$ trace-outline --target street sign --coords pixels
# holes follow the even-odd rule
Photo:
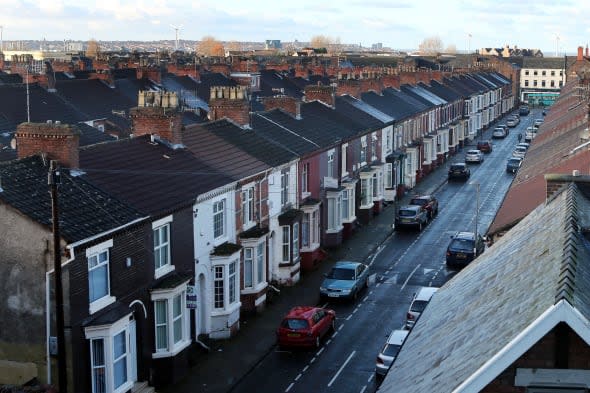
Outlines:
[[[186,297],[186,307],[189,309],[196,309],[197,307],[197,298],[196,289],[194,285],[189,285],[187,286]]]

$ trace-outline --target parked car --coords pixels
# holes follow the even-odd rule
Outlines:
[[[387,374],[394,362],[403,344],[409,333],[409,330],[393,330],[388,337],[386,342],[377,357],[376,362],[375,374],[378,381],[382,380]]]
[[[335,298],[356,299],[360,291],[368,286],[368,266],[362,263],[349,261],[337,261],[329,273],[325,275],[325,279],[320,286],[320,297],[322,300],[326,298]]]
[[[412,205],[405,205],[407,206],[402,206],[397,210],[395,218],[395,229],[397,230],[403,227],[412,227],[418,229],[418,231],[421,231],[428,221],[428,212],[420,206]]]
[[[510,118],[508,119],[507,120],[507,126],[512,128],[517,126],[518,122],[514,118]]]
[[[547,112],[546,110],[543,110],[542,113],[543,116],[546,116]]]
[[[484,153],[491,153],[493,150],[493,146],[491,141],[489,140],[482,140],[477,142],[477,149],[483,152]]]
[[[512,153],[512,157],[520,158],[522,159],[525,157],[527,150],[525,147],[521,146],[517,146]]]
[[[530,110],[528,106],[526,105],[522,105],[519,109],[519,115],[524,116],[528,115],[530,112]]]
[[[465,162],[468,163],[481,163],[484,161],[484,157],[483,153],[479,150],[475,149],[471,149],[466,152],[465,158]]]
[[[535,138],[537,133],[537,129],[533,127],[527,127],[525,134],[525,139],[524,137],[525,142],[529,142],[529,143]]]
[[[499,124],[495,127],[498,128],[503,128],[507,136],[508,134],[509,136],[509,130],[510,132],[509,126],[508,128],[507,124]]]
[[[483,238],[478,233],[477,237],[473,232],[458,232],[452,236],[446,252],[446,265],[449,267],[461,267],[465,266],[486,250]]]
[[[438,200],[432,195],[425,195],[421,196],[416,196],[411,199],[409,205],[421,206],[423,210],[426,210],[428,217],[428,219],[432,219],[434,217],[438,214]]]
[[[522,158],[516,157],[512,157],[508,159],[506,167],[506,171],[509,173],[516,173],[520,167],[522,163]]]
[[[528,151],[528,149],[530,146],[530,144],[525,142],[521,142],[519,143],[514,147],[525,147]]]
[[[435,287],[423,287],[416,293],[415,293],[406,316],[405,329],[412,329],[418,320],[420,316],[430,301],[435,292],[439,289]]]
[[[541,119],[535,119],[533,125],[533,127],[538,127],[536,128],[540,127],[540,126],[544,121],[544,119],[540,118]]]
[[[470,170],[468,166],[464,163],[454,163],[450,165],[448,172],[448,180],[450,181],[454,179],[458,179],[467,180],[470,176]]]
[[[492,133],[492,138],[498,139],[505,138],[506,136],[506,131],[504,128],[500,127],[495,127]]]
[[[298,306],[292,308],[282,320],[276,332],[277,338],[277,342],[280,347],[320,347],[322,338],[327,334],[335,330],[335,326],[336,314],[334,310],[324,308],[307,306]]]

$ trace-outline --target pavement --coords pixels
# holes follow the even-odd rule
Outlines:
[[[394,204],[389,204],[369,224],[358,227],[354,234],[337,249],[328,250],[328,258],[318,265],[317,269],[311,272],[302,273],[300,282],[292,287],[280,287],[280,294],[276,295],[264,311],[241,320],[240,329],[236,336],[228,340],[210,341],[206,343],[209,347],[209,352],[197,345],[191,348],[190,353],[191,367],[186,377],[179,383],[157,390],[162,393],[183,392],[224,393],[229,392],[258,365],[267,354],[275,349],[275,332],[277,325],[282,318],[294,305],[317,305],[319,298],[319,286],[323,278],[323,273],[327,272],[335,261],[343,259],[361,261],[368,261],[381,244],[385,242],[393,230]],[[402,205],[416,194],[433,194],[446,183],[448,168],[451,162],[462,160],[463,152],[459,152],[422,179],[413,189],[408,191],[397,203]]]

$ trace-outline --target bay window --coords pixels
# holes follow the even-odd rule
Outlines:
[[[314,205],[306,206],[302,207],[304,212],[302,220],[301,229],[301,239],[302,249],[308,250],[317,248],[319,245],[319,220],[318,222],[319,203]]]
[[[182,284],[173,288],[156,288],[152,291],[151,295],[154,306],[155,348],[154,358],[175,356],[180,351],[187,347],[190,343],[189,314],[186,304],[186,291],[188,279]]]
[[[281,227],[282,237],[281,236],[282,244],[282,261],[283,263],[287,263],[291,261],[290,254],[290,227],[288,226],[283,226]]]
[[[254,250],[252,247],[245,247],[244,250],[244,288],[252,288],[253,286],[254,262],[253,258]]]
[[[373,196],[372,192],[373,190],[372,180],[373,180],[372,174],[369,172],[363,172],[360,177],[361,185],[361,208],[366,208],[372,206]]]
[[[338,231],[342,229],[342,214],[341,210],[342,206],[341,192],[327,192],[326,196],[327,198],[327,231]]]
[[[293,240],[292,244],[293,254],[293,260],[294,262],[298,260],[299,256],[300,249],[299,240],[299,223],[294,221],[293,226]]]
[[[353,222],[356,218],[355,211],[355,191],[356,181],[349,182],[345,182],[342,184],[344,188],[342,192],[342,222],[349,223]]]

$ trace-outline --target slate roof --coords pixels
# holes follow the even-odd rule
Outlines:
[[[128,95],[124,94],[118,89],[113,89],[100,80],[94,79],[90,80],[81,80],[57,81],[56,84],[57,93],[62,96],[70,103],[81,112],[85,114],[87,120],[106,118],[111,122],[123,130],[129,129],[131,124],[128,119],[118,115],[113,114],[113,110],[129,112],[129,109],[137,106],[137,94],[135,99],[131,99]]]
[[[432,92],[438,96],[444,98],[446,101],[451,102],[457,101],[462,99],[462,96],[456,91],[442,84],[435,80],[432,80],[429,86],[422,83],[420,83],[417,85],[427,90]]]
[[[351,106],[360,110],[364,112],[370,116],[370,121],[374,121],[374,119],[378,119],[384,126],[391,124],[396,120],[393,117],[383,112],[361,100],[360,100],[348,95],[344,95],[336,98],[336,110],[346,109]],[[352,111],[350,113],[354,115]]]
[[[79,146],[86,146],[98,143],[112,141],[116,140],[116,138],[97,129],[84,123],[78,123],[77,126],[80,132]]]
[[[226,170],[238,173],[249,166],[253,174],[269,168],[279,166],[298,158],[296,154],[257,133],[255,129],[243,129],[225,119],[201,125],[200,130],[196,128],[187,129],[183,137],[184,144],[199,157],[218,169],[231,165],[235,166]],[[228,155],[228,147],[218,155],[211,149],[207,140],[209,132],[213,137],[214,141],[223,148],[222,144],[231,145],[232,156]],[[212,163],[217,161],[217,165]],[[210,160],[205,157],[210,157]]]
[[[522,57],[521,67],[528,69],[565,69],[567,59],[563,57]],[[572,57],[575,58],[575,56]]]
[[[269,96],[273,96],[278,94],[282,94],[293,97],[299,98],[303,98],[303,90],[293,82],[289,76],[272,70],[261,70],[261,91],[256,95],[265,97]]]
[[[586,177],[583,183],[571,184],[548,203],[538,207],[483,254],[439,289],[406,340],[392,368],[378,391],[386,393],[435,392],[480,392],[492,380],[560,322],[564,321],[590,344],[590,331],[588,324],[590,317],[590,245],[577,227],[590,227],[590,179]]]
[[[489,228],[488,233],[493,234],[506,230],[512,226],[545,200],[545,186],[544,173],[558,173],[571,174],[573,170],[579,170],[584,174],[590,160],[590,150],[578,147],[586,142],[580,138],[587,125],[586,118],[588,110],[588,103],[580,101],[577,87],[579,82],[574,80],[569,82],[563,87],[560,95],[551,108],[543,123],[539,128],[537,136],[532,142],[527,154]]]
[[[197,158],[189,151],[185,149],[174,150],[160,143],[151,143],[149,136],[143,136],[80,148],[80,169],[85,172],[83,178],[123,200],[145,214],[156,215],[166,214],[180,208],[191,205],[199,195],[231,183],[233,179],[206,164]]]
[[[383,112],[392,117],[397,121],[401,121],[410,118],[419,113],[423,112],[428,108],[424,104],[411,97],[407,94],[392,88],[387,88],[383,90],[383,94],[379,95],[374,92],[361,93],[361,100]]]
[[[83,121],[91,120],[82,113],[74,108],[66,102],[57,94],[48,92],[37,84],[29,84],[29,110],[31,122],[38,122],[43,123],[49,120],[58,120],[65,124],[73,124]],[[19,85],[0,85],[0,120],[0,124],[3,128],[2,131],[15,131],[18,124],[22,123],[27,121],[27,100],[26,85],[23,84]]]
[[[260,173],[270,168],[268,164],[256,158],[243,149],[241,149],[239,145],[228,142],[225,138],[229,139],[239,144],[238,138],[232,137],[231,133],[244,139],[248,138],[243,129],[226,120],[221,120],[187,128],[183,134],[183,143],[189,151],[201,160],[205,162],[217,171],[238,180]],[[249,134],[254,134],[250,130]]]
[[[80,177],[72,177],[67,170],[62,170],[61,183],[59,187],[59,202],[60,234],[67,242],[76,242],[119,227],[139,219],[144,216],[132,207],[104,191],[90,184]],[[35,221],[45,226],[51,231],[51,202],[47,180],[49,168],[48,163],[44,163],[40,156],[32,156],[19,160],[0,163],[0,177],[2,181],[2,190],[0,194],[0,201],[11,206]]]

